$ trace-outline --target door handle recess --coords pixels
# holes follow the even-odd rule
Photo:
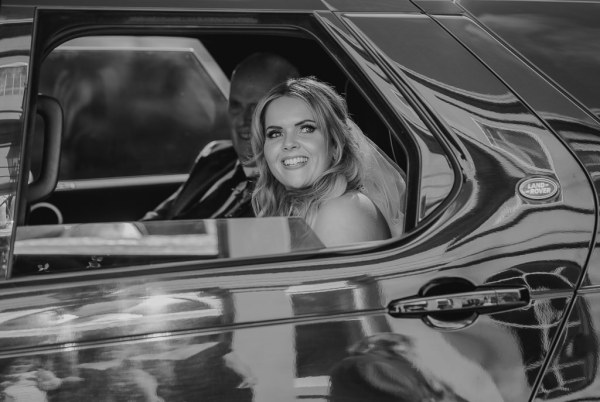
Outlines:
[[[529,305],[530,297],[527,289],[523,287],[489,288],[481,287],[471,291],[444,295],[426,296],[417,296],[394,300],[389,303],[387,307],[389,314],[394,317],[399,318],[424,317],[432,314],[440,317],[443,313],[459,312],[482,314],[486,314],[509,310]]]

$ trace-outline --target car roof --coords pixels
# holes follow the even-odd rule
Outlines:
[[[413,11],[417,8],[408,0],[398,0],[390,2],[389,0],[297,0],[291,1],[277,0],[152,0],[2,0],[2,7],[64,7],[81,9],[82,8],[101,8],[175,10],[256,10],[289,12],[308,11],[323,11],[328,10],[335,11],[376,12],[392,12]]]

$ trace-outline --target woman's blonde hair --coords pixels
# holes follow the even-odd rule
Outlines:
[[[253,195],[252,203],[256,216],[298,216],[304,218],[311,226],[319,206],[324,202],[342,195],[347,191],[361,189],[361,173],[358,144],[351,130],[352,123],[349,117],[345,100],[330,86],[312,77],[289,79],[273,88],[257,105],[253,116],[252,127],[252,146],[259,175]],[[264,154],[264,147],[266,135],[265,124],[265,112],[272,101],[282,97],[293,97],[304,101],[312,112],[317,126],[326,135],[331,162],[329,167],[310,187],[298,189],[288,189],[275,178],[268,167]]]

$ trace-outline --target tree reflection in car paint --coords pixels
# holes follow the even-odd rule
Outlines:
[[[131,343],[97,348],[75,349],[61,353],[42,354],[0,360],[0,370],[3,376],[2,391],[6,399],[16,402],[45,402],[48,398],[68,402],[76,402],[86,399],[101,402],[135,401],[144,402],[182,402],[194,400],[211,401],[223,400],[234,401],[252,401],[254,380],[250,378],[251,372],[240,364],[231,349],[231,334],[223,333],[219,335],[175,339],[165,336],[153,336],[148,339]]]

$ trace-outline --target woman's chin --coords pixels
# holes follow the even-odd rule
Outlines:
[[[311,185],[310,184],[302,183],[282,183],[286,189],[286,190],[295,191],[306,189],[310,188]]]

